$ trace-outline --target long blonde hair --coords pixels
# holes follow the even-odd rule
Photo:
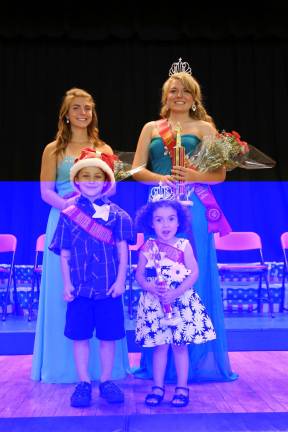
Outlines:
[[[174,74],[167,79],[163,85],[162,90],[161,106],[160,115],[163,118],[169,118],[170,111],[166,104],[167,100],[168,93],[170,89],[171,84],[174,79],[181,81],[185,89],[189,90],[192,95],[196,109],[194,112],[191,108],[189,111],[189,115],[192,119],[199,120],[203,120],[212,123],[214,126],[214,122],[211,116],[208,115],[204,107],[202,100],[202,95],[200,86],[196,79],[193,76],[186,72],[180,72]]]
[[[56,144],[55,155],[57,156],[65,151],[68,144],[72,137],[72,132],[70,123],[67,123],[66,116],[73,101],[77,97],[82,97],[86,98],[91,103],[92,107],[92,122],[88,125],[87,130],[88,137],[91,141],[90,145],[96,148],[104,144],[102,140],[99,137],[98,120],[95,107],[95,103],[93,98],[91,94],[84,90],[79,88],[72,88],[66,92],[64,97],[62,103],[59,114],[58,123],[58,131],[56,135]]]

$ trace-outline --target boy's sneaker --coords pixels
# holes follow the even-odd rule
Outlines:
[[[120,403],[124,402],[124,395],[121,389],[115,384],[111,381],[106,381],[99,384],[99,388],[100,396],[104,398],[107,402],[112,403]]]
[[[91,384],[87,382],[80,382],[76,387],[71,397],[70,402],[71,406],[74,407],[86,407],[90,406],[91,402],[92,388]]]

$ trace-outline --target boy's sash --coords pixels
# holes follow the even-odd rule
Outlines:
[[[157,249],[161,252],[165,252],[165,256],[175,262],[182,263],[184,263],[184,255],[183,251],[178,249],[175,247],[155,240],[149,239],[144,244],[141,248],[141,251],[147,252],[153,248],[153,243],[157,243]]]
[[[206,216],[208,224],[208,232],[219,232],[221,236],[227,235],[232,230],[225,216],[219,206],[215,198],[209,185],[205,184],[197,184],[196,182],[194,189],[195,193],[202,203],[206,208]],[[156,122],[160,135],[163,141],[169,152],[170,156],[172,160],[172,154],[173,148],[176,144],[176,141],[171,129],[169,126],[167,119],[161,119]]]
[[[109,244],[114,244],[113,235],[111,230],[98,223],[94,220],[88,215],[73,204],[62,211],[66,216],[79,226],[90,235],[96,239]]]

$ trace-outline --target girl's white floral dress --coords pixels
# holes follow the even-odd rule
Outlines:
[[[150,347],[170,343],[181,345],[193,343],[200,344],[216,339],[216,336],[212,322],[198,294],[197,294],[192,287],[173,302],[173,314],[182,318],[175,327],[163,326],[161,321],[164,315],[159,299],[146,291],[141,293],[138,305],[136,324],[136,342],[145,347]],[[161,251],[161,273],[165,278],[170,289],[176,288],[185,278],[191,271],[186,268],[181,259],[176,261],[169,258],[166,253]],[[154,254],[153,253],[155,244],[162,245],[156,241],[149,238],[141,249],[147,259],[146,270],[146,277],[148,281],[156,278]],[[183,238],[179,238],[174,247],[183,252],[187,244],[188,240]]]

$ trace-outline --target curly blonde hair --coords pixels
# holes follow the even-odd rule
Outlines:
[[[67,123],[66,117],[70,107],[73,101],[76,97],[84,97],[91,103],[92,107],[92,120],[87,129],[88,137],[91,141],[90,145],[96,148],[104,144],[102,140],[99,138],[98,121],[94,100],[91,94],[84,90],[79,88],[72,88],[66,92],[64,97],[62,103],[59,114],[58,123],[58,131],[56,135],[56,147],[55,152],[56,156],[63,153],[72,137],[72,132],[70,123]]]
[[[194,103],[196,107],[195,112],[191,109],[189,110],[189,114],[192,119],[199,120],[203,120],[212,123],[214,126],[214,121],[212,117],[208,115],[204,107],[202,100],[202,95],[200,86],[196,79],[193,76],[186,72],[180,72],[174,74],[167,79],[163,85],[162,90],[161,106],[160,115],[163,118],[168,118],[170,111],[166,104],[167,100],[168,93],[170,89],[171,84],[174,79],[179,80],[183,84],[184,88],[188,90],[191,94],[193,98]]]

